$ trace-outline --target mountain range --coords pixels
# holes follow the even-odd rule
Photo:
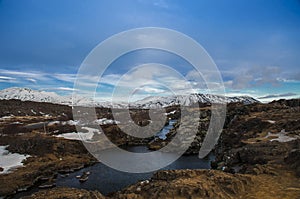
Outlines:
[[[92,99],[80,96],[71,96],[61,96],[54,92],[41,91],[37,90],[33,90],[29,88],[22,88],[12,87],[0,91],[0,100],[17,99],[23,101],[46,102],[57,104],[69,105],[82,106],[95,106],[104,107],[123,108],[128,106],[125,102],[116,103],[104,102],[96,102]],[[141,100],[136,101],[130,104],[130,107],[141,108],[145,109],[152,108],[165,107],[179,104],[184,106],[188,106],[198,102],[203,103],[225,103],[240,102],[245,104],[249,104],[259,102],[259,101],[249,96],[227,97],[218,95],[206,94],[193,93],[188,95],[166,96],[153,96],[147,97]]]

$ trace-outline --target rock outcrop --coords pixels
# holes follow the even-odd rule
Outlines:
[[[250,175],[230,174],[219,171],[207,170],[169,170],[167,171],[159,171],[148,181],[143,181],[129,187],[113,195],[113,198],[118,198],[122,199],[129,198],[196,198],[233,198],[244,194],[247,189],[246,187],[252,183]]]

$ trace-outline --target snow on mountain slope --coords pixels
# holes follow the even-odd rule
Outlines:
[[[12,99],[17,99],[23,101],[45,102],[53,103],[55,104],[72,105],[72,96],[61,96],[57,94],[54,92],[48,92],[44,91],[34,90],[27,88],[23,88],[11,87],[13,88],[9,88],[2,90],[0,90],[0,100],[3,99],[7,100]],[[125,104],[121,103],[114,103],[113,105],[109,102],[96,102],[92,99],[81,96],[75,96],[74,95],[73,100],[74,105],[81,106],[98,106],[107,107],[122,108],[126,107]]]
[[[198,102],[203,103],[226,103],[237,102],[241,102],[245,104],[249,104],[257,102],[260,102],[253,98],[248,96],[232,97],[228,97],[216,95],[206,94],[191,94],[189,95],[170,96],[164,97],[158,97],[156,96],[152,97],[148,97],[142,100],[137,101],[136,100],[135,105],[140,108],[151,108],[164,107],[173,105],[177,105],[179,104],[184,106],[188,106]]]
[[[66,97],[60,96],[53,92],[49,92],[33,90],[28,88],[18,88],[15,87],[6,89],[0,91],[0,99],[7,99],[5,100],[12,99],[18,99],[22,101],[26,101],[45,102],[50,102],[52,103],[65,104],[63,103],[68,101],[68,99]]]
[[[165,107],[180,104],[184,106],[188,106],[198,102],[203,103],[220,103],[241,102],[247,104],[259,102],[253,98],[248,96],[234,97],[227,97],[215,95],[207,94],[191,94],[189,95],[184,95],[163,97],[157,96],[148,97],[130,104],[131,107],[142,108],[150,108]],[[0,91],[0,99],[7,99],[5,100],[14,99],[18,99],[22,101],[49,102],[57,104],[72,105],[72,96],[61,96],[53,92],[40,91],[27,88],[8,88]],[[112,104],[109,102],[95,102],[91,99],[80,96],[75,96],[73,100],[75,105],[86,106],[99,106],[106,107],[123,108],[128,106],[124,103],[116,103]]]

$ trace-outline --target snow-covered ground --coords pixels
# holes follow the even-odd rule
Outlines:
[[[49,126],[58,124],[65,125],[77,125],[82,126],[86,125],[86,123],[75,120],[61,121],[55,120],[57,121],[52,121],[48,123]],[[100,125],[109,124],[117,124],[121,123],[119,121],[103,118],[95,120],[94,121],[90,123]]]
[[[172,111],[168,113],[165,113],[165,115],[169,115],[177,113],[176,112],[176,110]]]
[[[274,136],[278,138],[274,138],[269,141],[287,142],[291,141],[294,140],[295,140],[299,137],[292,137],[287,135],[287,131],[286,133],[284,129],[282,130],[278,133],[272,133],[268,132],[268,136],[267,134],[266,138],[270,137],[274,137]]]
[[[65,125],[76,125],[80,123],[77,121],[71,120],[65,121],[61,121],[55,120],[57,121],[52,121],[48,123],[49,126],[58,124]]]
[[[30,155],[24,155],[16,153],[10,153],[7,149],[6,151],[7,146],[0,146],[0,167],[2,167],[4,169],[0,174],[7,173],[9,173],[11,170],[12,169],[22,166],[24,166],[23,165],[22,161],[26,159]]]
[[[0,120],[5,120],[10,119],[14,117],[15,116],[12,115],[8,116],[4,116],[0,118]]]
[[[271,120],[268,120],[266,121],[272,124],[275,124],[275,121]]]
[[[99,129],[88,127],[82,127],[82,129],[84,129],[88,131],[89,132],[83,133],[85,132],[78,132],[78,133],[76,132],[66,133],[58,135],[55,136],[57,137],[62,137],[66,139],[74,140],[78,140],[87,141],[92,139],[95,133],[96,134],[100,134],[101,132],[100,133]]]
[[[121,122],[114,120],[103,118],[101,119],[99,119],[95,121],[95,123],[100,125],[109,124],[118,124]]]

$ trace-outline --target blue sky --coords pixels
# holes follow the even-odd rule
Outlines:
[[[75,77],[81,63],[93,48],[102,41],[115,34],[130,29],[150,26],[168,28],[184,33],[194,39],[202,45],[214,60],[222,75],[226,89],[227,95],[250,95],[256,97],[270,96],[261,100],[270,100],[279,97],[300,97],[300,77],[300,1],[294,0],[269,0],[263,1],[255,0],[251,1],[231,0],[208,1],[152,0],[111,0],[91,1],[67,0],[63,1],[55,0],[27,0],[23,1],[11,0],[0,0],[0,89],[11,87],[27,87],[35,89],[54,91],[64,95],[71,94]],[[116,81],[126,72],[138,64],[156,61],[165,63],[172,67],[185,77],[192,72],[191,67],[184,61],[168,53],[156,51],[146,51],[129,54],[113,63],[106,73],[104,79],[105,84],[98,89],[105,100],[113,90]],[[162,90],[148,84],[141,96],[160,94]]]

